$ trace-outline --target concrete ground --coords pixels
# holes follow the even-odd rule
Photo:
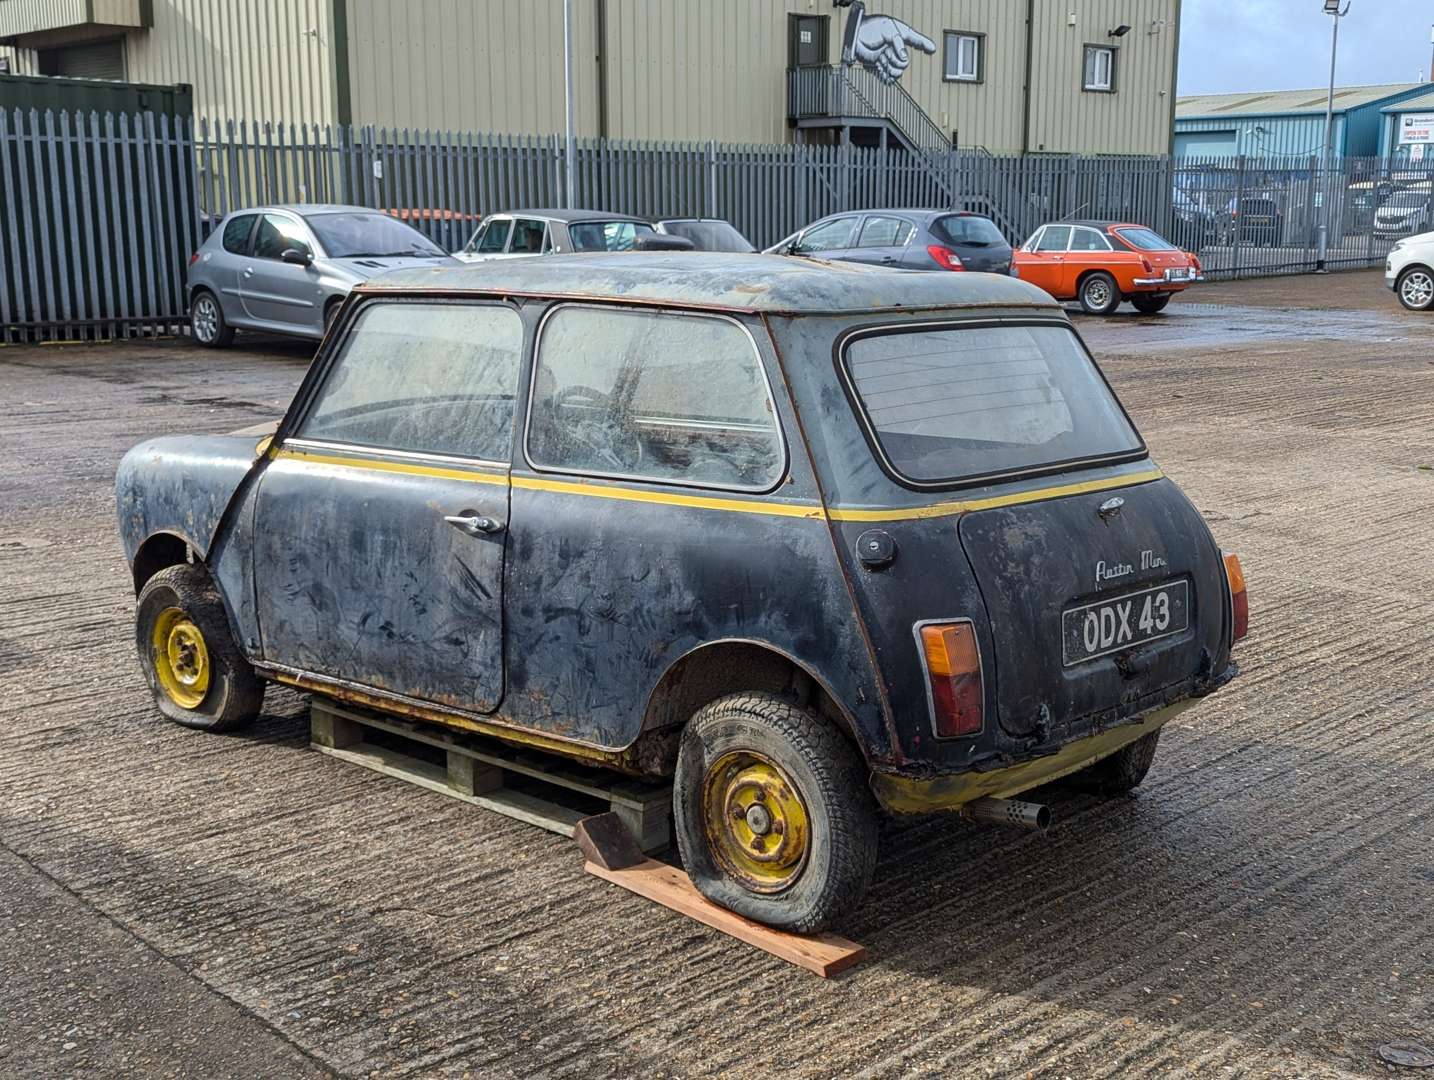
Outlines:
[[[132,593],[114,532],[113,468],[126,447],[155,433],[227,431],[276,416],[308,363],[304,347],[255,343],[216,355],[179,341],[0,349],[0,1071],[0,1076],[852,1076],[1385,1076],[1376,1049],[1395,1038],[1434,1042],[1434,941],[1426,921],[1434,885],[1434,689],[1428,658],[1434,647],[1434,321],[1402,313],[1375,273],[1206,286],[1159,317],[1077,321],[1161,463],[1203,511],[1221,544],[1242,554],[1252,590],[1252,635],[1239,651],[1243,677],[1168,728],[1151,774],[1134,798],[1111,801],[1052,791],[1057,827],[1045,838],[942,819],[889,824],[873,889],[840,929],[870,948],[868,962],[825,982],[582,873],[572,842],[309,752],[303,698],[271,689],[263,721],[239,736],[198,735],[164,722],[152,708],[132,656]]]

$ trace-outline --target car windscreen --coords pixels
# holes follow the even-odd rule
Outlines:
[[[696,249],[704,251],[748,253],[757,250],[736,228],[724,221],[677,220],[666,222],[665,229],[668,234],[691,240]]]
[[[370,257],[443,257],[447,254],[415,229],[385,214],[350,212],[305,214],[305,219],[330,258]]]
[[[1006,243],[1005,238],[991,220],[978,216],[952,215],[936,219],[932,224],[932,231],[948,243],[981,246],[1000,246]]]
[[[656,232],[650,224],[621,221],[586,221],[569,224],[568,229],[572,250],[579,252],[614,251],[630,251],[634,249],[636,237],[640,234],[651,234]]]
[[[1117,230],[1117,234],[1130,245],[1140,250],[1157,251],[1167,251],[1178,250],[1174,245],[1165,240],[1152,230],[1142,227],[1136,228],[1125,228]]]
[[[1048,470],[1051,466],[1141,457],[1145,446],[1073,330],[1064,325],[1006,325],[878,330],[853,338],[842,352],[846,375],[869,431],[890,469],[904,480],[925,485],[955,484],[980,478]]]

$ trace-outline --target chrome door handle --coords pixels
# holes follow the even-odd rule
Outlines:
[[[503,524],[495,519],[478,515],[465,516],[461,515],[444,516],[445,522],[473,536],[497,533],[503,529]]]
[[[253,275],[255,271],[253,267],[246,267],[243,272],[243,276],[247,278]]]

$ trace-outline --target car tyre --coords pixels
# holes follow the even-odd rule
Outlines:
[[[861,758],[840,732],[812,711],[770,693],[746,692],[717,699],[697,712],[682,734],[674,783],[674,824],[683,864],[697,889],[712,902],[760,922],[792,932],[811,933],[825,928],[857,903],[871,881],[877,853],[877,811]]]
[[[1167,306],[1171,299],[1171,294],[1159,294],[1155,295],[1139,295],[1131,299],[1136,310],[1143,314],[1156,314],[1162,312]]]
[[[343,297],[334,297],[327,302],[324,311],[324,321],[323,326],[324,336],[327,337],[342,307]]]
[[[234,338],[234,329],[227,324],[218,298],[207,289],[199,289],[193,296],[190,309],[191,334],[199,344],[208,348],[220,348],[229,346]]]
[[[233,639],[223,602],[206,571],[201,566],[181,564],[158,571],[144,586],[137,601],[136,644],[139,659],[154,700],[162,714],[183,726],[215,732],[233,730],[253,720],[261,709],[265,687]]]
[[[1071,785],[1081,790],[1104,796],[1116,796],[1130,792],[1143,781],[1154,759],[1160,733],[1159,728],[1128,744],[1109,756],[1073,774],[1070,778]]]
[[[1078,299],[1084,311],[1094,315],[1109,315],[1119,307],[1122,299],[1120,290],[1113,276],[1104,271],[1096,271],[1083,279],[1079,287]]]
[[[1396,293],[1401,303],[1406,309],[1418,312],[1427,311],[1434,307],[1434,270],[1421,266],[1414,266],[1405,269],[1399,276],[1396,283]]]

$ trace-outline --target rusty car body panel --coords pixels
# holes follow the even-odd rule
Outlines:
[[[123,460],[117,483],[121,534],[139,586],[150,566],[134,562],[147,541],[173,534],[209,567],[246,656],[262,675],[319,692],[645,774],[670,771],[677,732],[693,710],[720,693],[748,687],[790,693],[820,709],[862,752],[878,799],[894,813],[952,807],[984,794],[1012,792],[1105,756],[1233,677],[1229,602],[1217,547],[1197,512],[1140,447],[1116,459],[927,489],[894,478],[874,453],[842,381],[841,342],[869,326],[1070,325],[1049,297],[1026,283],[992,275],[907,274],[805,260],[707,253],[564,256],[391,274],[357,288],[265,452],[256,458],[253,439],[163,439],[140,445]],[[779,482],[739,491],[682,481],[564,473],[534,464],[527,443],[535,361],[545,317],[573,305],[609,310],[702,313],[738,325],[756,347],[783,447]],[[451,460],[364,447],[317,444],[302,435],[305,418],[363,310],[415,301],[502,307],[523,323],[510,449],[504,461]],[[1166,550],[1197,599],[1188,634],[1091,662],[1078,676],[1045,656],[1044,604],[1101,593],[1074,547],[1125,559],[1142,550]],[[959,614],[972,618],[983,657],[992,658],[985,724],[970,738],[934,738],[913,624]],[[857,558],[858,539],[875,527],[890,535],[896,556],[878,569]],[[489,515],[502,529],[470,537],[443,522],[461,514]],[[1130,571],[1120,585],[1137,589],[1172,572],[1163,564]],[[1111,522],[1096,511],[1117,490],[1133,509]]]

